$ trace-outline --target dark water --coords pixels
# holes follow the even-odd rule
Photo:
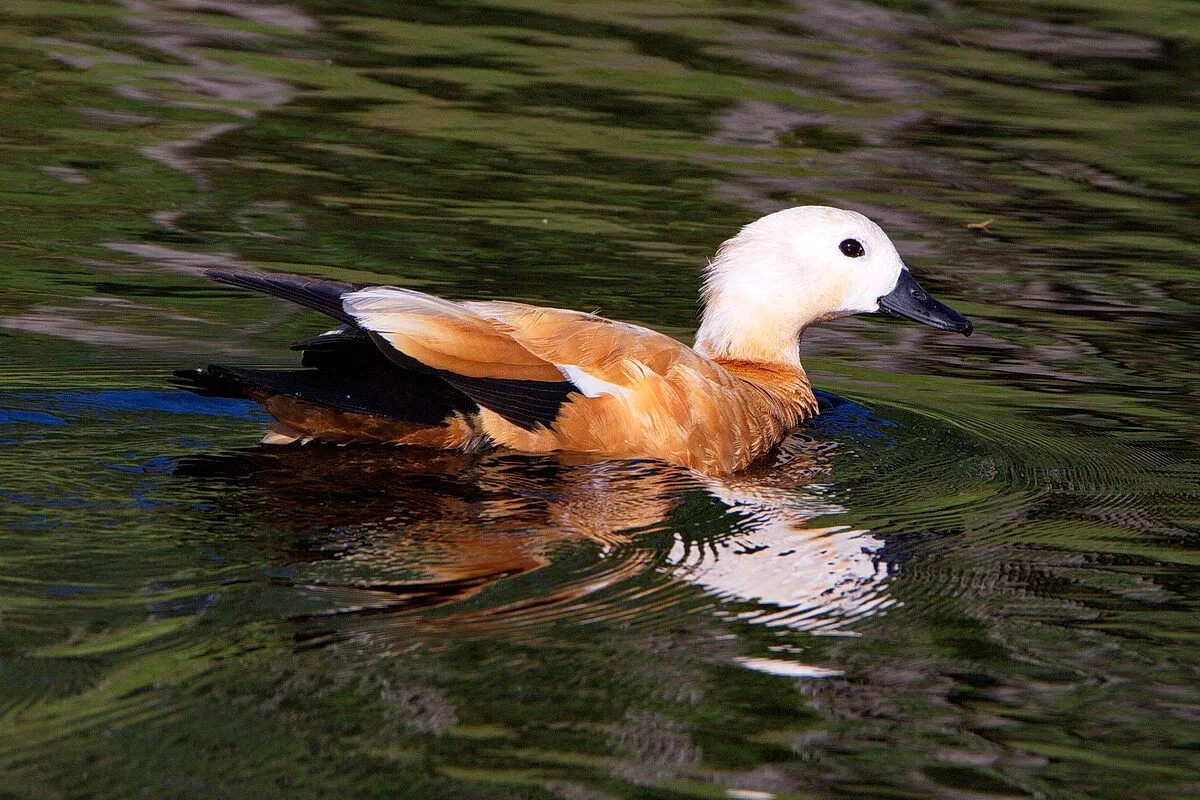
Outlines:
[[[624,2],[304,0],[285,7],[227,0],[4,1],[0,6],[0,641],[0,796],[16,798],[716,798],[911,797],[1176,798],[1200,793],[1200,500],[1196,370],[1200,331],[1200,3],[1154,2]],[[688,338],[695,327],[697,269],[720,241],[759,213],[808,202],[859,208],[886,226],[926,285],[976,320],[970,341],[882,320],[843,320],[808,335],[803,350],[827,411],[788,442],[777,463],[720,483],[654,464],[336,448],[259,449],[263,417],[249,405],[173,393],[163,382],[171,368],[207,363],[286,364],[286,344],[324,325],[316,315],[208,285],[196,269],[222,263],[597,310]]]

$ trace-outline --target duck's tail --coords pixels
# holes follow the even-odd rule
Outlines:
[[[207,367],[175,370],[167,382],[176,387],[190,391],[202,396],[241,399],[250,399],[249,382],[229,369],[215,365],[210,365]]]
[[[457,387],[430,370],[410,369],[387,358],[343,308],[343,297],[362,286],[302,277],[226,270],[209,270],[204,274],[220,283],[263,292],[321,312],[345,324],[333,331],[295,343],[292,349],[302,351],[301,365],[306,369],[270,370],[210,365],[204,368],[175,371],[172,384],[204,396],[249,399],[262,405],[282,424],[267,441],[276,442],[310,439],[338,442],[365,441],[405,442],[455,448],[463,436],[471,436],[480,405]]]

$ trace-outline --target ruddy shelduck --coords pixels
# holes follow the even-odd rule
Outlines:
[[[861,213],[808,205],[771,214],[748,225],[721,246],[704,273],[704,311],[693,349],[657,331],[581,312],[498,301],[457,302],[398,287],[356,285],[302,277],[217,269],[204,273],[217,282],[270,294],[318,311],[344,323],[333,331],[295,343],[305,369],[277,371],[214,366],[175,373],[183,386],[203,394],[248,398],[261,404],[278,422],[263,441],[276,444],[313,441],[337,443],[379,442],[476,451],[498,447],[532,453],[571,451],[616,457],[660,459],[716,476],[737,472],[771,451],[793,429],[819,410],[798,353],[802,332],[813,324],[855,314],[887,312],[941,329],[971,335],[971,322],[929,296],[916,282],[887,235]]]

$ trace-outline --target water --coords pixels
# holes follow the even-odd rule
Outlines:
[[[1200,792],[1198,380],[1200,6],[1186,2],[783,2],[421,2],[307,0],[285,6],[223,0],[7,1],[0,8],[0,93],[6,106],[0,160],[0,796],[18,798],[401,797],[430,798],[936,797],[1171,798]],[[970,341],[900,322],[853,318],[810,332],[802,348],[826,412],[789,440],[776,462],[722,483],[654,464],[361,449],[258,449],[264,417],[248,404],[196,398],[165,387],[170,369],[207,363],[287,364],[286,344],[325,325],[316,315],[207,284],[195,272],[217,263],[411,286],[458,298],[499,297],[600,311],[687,339],[695,327],[697,269],[720,241],[757,214],[809,201],[858,208],[885,225],[926,286],[976,321]]]

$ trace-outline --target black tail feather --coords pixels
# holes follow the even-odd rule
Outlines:
[[[223,368],[211,365],[206,368],[196,368],[175,370],[168,382],[173,386],[190,391],[202,396],[211,397],[222,397],[238,399],[249,399],[249,388],[245,381]]]
[[[364,285],[339,282],[293,275],[276,274],[224,269],[210,269],[203,272],[205,276],[220,283],[272,295],[320,312],[347,324],[354,325],[354,319],[343,310],[341,298],[346,294],[361,289]]]

